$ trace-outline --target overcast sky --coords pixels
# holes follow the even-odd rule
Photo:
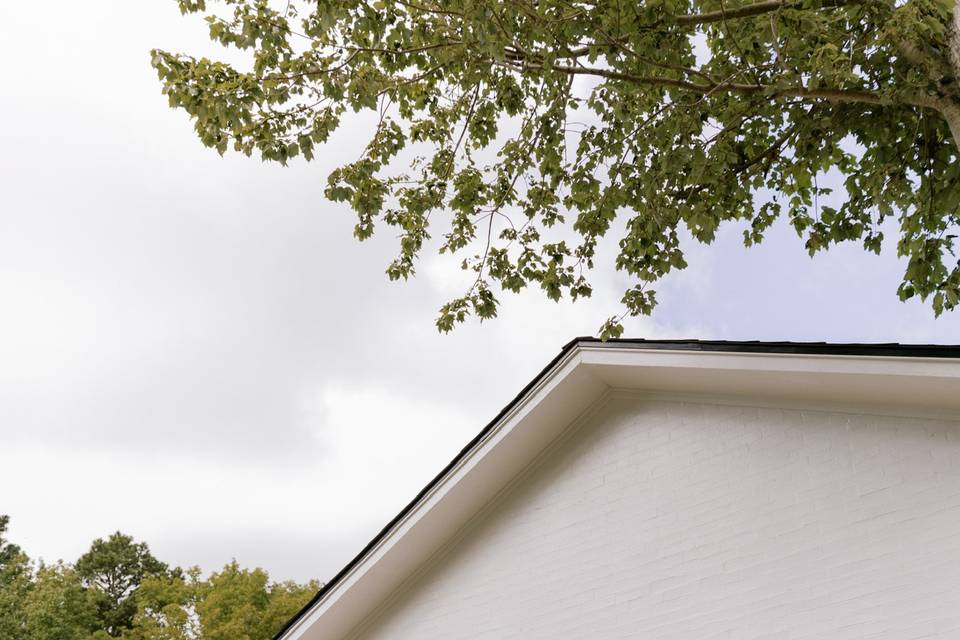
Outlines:
[[[242,565],[264,567],[277,579],[329,578],[572,337],[594,333],[628,283],[621,274],[600,270],[594,299],[574,305],[549,303],[532,294],[505,299],[499,320],[439,335],[433,327],[437,307],[469,285],[469,276],[434,258],[424,259],[416,281],[389,284],[383,272],[394,251],[389,233],[361,245],[351,238],[351,213],[322,199],[326,175],[341,159],[355,157],[367,132],[346,129],[316,163],[283,168],[235,156],[221,158],[195,140],[185,114],[169,110],[149,63],[149,48],[209,52],[202,21],[181,17],[173,0],[79,2],[0,2],[4,80],[0,103],[0,510],[12,516],[11,537],[35,558],[74,560],[94,538],[120,529],[148,542],[157,556],[171,563],[216,569],[235,556]],[[937,319],[920,303],[900,304],[894,295],[902,267],[890,248],[879,258],[850,246],[810,260],[793,234],[779,226],[759,249],[743,250],[737,229],[727,229],[713,247],[690,246],[690,269],[667,279],[659,289],[661,304],[653,318],[627,321],[629,337],[960,343],[960,314]]]

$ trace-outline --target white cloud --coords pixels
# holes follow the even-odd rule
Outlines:
[[[328,387],[304,394],[306,428],[323,444],[309,465],[246,467],[191,454],[190,440],[180,441],[181,454],[140,452],[120,457],[111,451],[77,451],[51,443],[19,445],[0,449],[0,487],[4,487],[3,510],[28,517],[14,519],[11,536],[24,543],[30,553],[50,559],[75,559],[94,538],[120,529],[152,543],[158,555],[171,550],[177,555],[166,559],[185,565],[200,563],[210,571],[241,551],[226,544],[208,550],[206,559],[183,543],[184,538],[210,539],[218,530],[226,540],[254,537],[277,540],[287,535],[300,541],[335,539],[341,554],[353,554],[363,547],[374,523],[383,524],[406,504],[481,427],[454,407],[419,404],[387,389]],[[269,567],[277,560],[276,578],[330,576],[348,556],[318,554],[315,566],[296,564],[296,548],[252,549],[245,550]]]

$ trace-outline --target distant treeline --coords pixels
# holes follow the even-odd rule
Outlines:
[[[205,578],[197,568],[171,567],[152,556],[147,545],[119,532],[92,542],[90,549],[72,564],[61,561],[51,565],[31,560],[20,548],[6,539],[9,516],[0,516],[0,640],[108,640],[115,637],[127,640],[267,640],[318,591],[320,583],[271,582],[263,569],[243,570],[235,561]]]

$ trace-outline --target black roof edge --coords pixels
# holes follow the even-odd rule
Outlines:
[[[575,338],[564,345],[558,354],[425,486],[372,540],[330,580],[274,635],[274,640],[280,640],[288,630],[303,618],[309,610],[329,592],[411,511],[499,422],[510,411],[569,353],[578,345],[587,344],[593,347],[611,347],[683,351],[862,356],[887,357],[960,358],[960,345],[873,343],[784,342],[704,340],[688,339],[651,340],[636,338],[602,340],[594,337],[585,336]]]
[[[278,640],[347,575],[390,531],[400,521],[460,462],[498,423],[512,409],[577,345],[579,340],[575,339],[565,345],[557,355],[475,436],[467,444],[441,471],[424,486],[421,490],[388,524],[384,526],[366,546],[328,582],[325,583],[314,597],[274,635],[274,640]]]
[[[809,355],[840,355],[886,357],[956,358],[960,358],[960,345],[880,343],[838,343],[816,342],[766,341],[736,341],[683,339],[651,340],[635,338],[610,340],[605,342],[593,337],[578,337],[566,345],[565,349],[574,344],[590,344],[596,346],[626,347],[661,350],[706,351]]]

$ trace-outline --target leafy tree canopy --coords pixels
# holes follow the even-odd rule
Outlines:
[[[9,526],[9,515],[0,515],[0,571],[4,567],[12,563],[21,553],[21,549],[16,545],[9,542],[5,537]]]
[[[0,640],[24,640],[27,636],[28,619],[24,607],[24,603],[33,585],[32,576],[29,565],[25,557],[14,572],[8,567],[4,569],[0,575]]]
[[[24,637],[27,624],[26,614],[23,610],[23,604],[31,588],[31,570],[28,558],[17,545],[10,543],[5,537],[9,522],[9,516],[0,515],[0,640],[20,640]]]
[[[204,579],[199,569],[171,569],[151,555],[147,546],[119,532],[104,540],[100,539],[73,565],[62,562],[50,565],[32,563],[21,551],[0,566],[0,640],[110,640],[116,636],[125,640],[269,640],[320,588],[320,583],[271,582],[265,570],[244,570],[234,561]],[[0,539],[9,519],[0,515]]]
[[[96,539],[87,552],[76,561],[76,572],[85,584],[94,590],[102,628],[111,636],[119,637],[124,629],[132,627],[136,604],[133,594],[145,577],[165,573],[168,567],[152,556],[146,543],[137,543],[129,536],[116,532],[107,539]]]
[[[137,596],[138,608],[133,627],[125,636],[128,640],[192,640],[202,637],[202,629],[199,624],[195,611],[200,580],[198,570],[192,569],[185,573],[179,572],[169,575],[158,575],[145,578],[139,587]]]
[[[320,585],[315,581],[302,586],[292,582],[271,583],[267,574],[262,569],[244,570],[234,561],[224,567],[221,572],[213,574],[201,589],[202,598],[196,609],[200,621],[205,631],[204,640],[254,640],[270,636],[295,614],[311,596],[319,590]]]
[[[321,587],[315,580],[302,585],[293,582],[273,583],[262,569],[245,570],[233,561],[204,581],[196,568],[175,575],[149,577],[141,584],[138,597],[139,607],[133,630],[123,637],[127,640],[265,640],[272,637]]]
[[[680,243],[682,229],[708,244],[724,221],[742,221],[746,245],[758,243],[775,220],[785,216],[813,254],[841,241],[859,241],[867,251],[879,252],[887,218],[899,220],[898,252],[908,260],[898,296],[924,298],[938,315],[960,302],[960,268],[955,259],[960,201],[960,72],[960,49],[953,0],[506,0],[323,0],[307,3],[261,0],[177,0],[183,13],[204,13],[213,41],[249,53],[249,67],[154,49],[151,57],[171,106],[188,111],[201,141],[223,153],[230,149],[284,163],[297,156],[311,159],[351,111],[369,111],[375,121],[358,159],[330,174],[326,197],[349,204],[358,216],[354,234],[362,240],[384,225],[399,233],[399,255],[386,270],[391,279],[408,278],[431,233],[440,252],[463,252],[462,267],[476,273],[472,288],[442,308],[436,325],[445,332],[471,314],[487,319],[497,313],[496,289],[516,292],[532,284],[552,298],[590,296],[589,274],[599,241],[615,225],[624,229],[615,265],[636,281],[622,298],[626,314],[649,313],[656,301],[652,283],[687,264]],[[845,194],[838,208],[825,206],[820,180],[828,171],[842,177]],[[617,316],[605,323],[602,336],[616,335],[622,330]]]
[[[33,583],[21,604],[26,621],[23,638],[31,640],[89,640],[92,631],[96,630],[98,610],[95,593],[85,588],[72,567],[61,562],[50,566],[41,565],[34,577]]]

